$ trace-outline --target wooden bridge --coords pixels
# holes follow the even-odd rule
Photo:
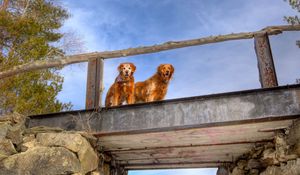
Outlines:
[[[218,167],[227,163],[231,163],[241,156],[249,151],[255,144],[270,141],[272,140],[274,135],[273,131],[286,128],[291,124],[294,119],[300,118],[300,85],[292,85],[273,88],[252,90],[179,99],[169,100],[144,104],[139,104],[109,108],[103,108],[99,111],[93,110],[86,110],[31,116],[27,124],[28,127],[40,126],[59,127],[66,130],[88,131],[98,137],[105,153],[112,156],[116,163],[128,170],[144,169]]]
[[[269,141],[273,139],[275,130],[288,128],[294,120],[300,118],[300,85],[294,85],[278,87],[277,79],[268,35],[278,34],[284,31],[295,31],[300,30],[300,25],[292,26],[278,26],[268,27],[260,31],[216,36],[183,41],[169,42],[159,45],[125,49],[125,50],[101,52],[69,56],[60,59],[26,64],[18,66],[0,73],[0,79],[27,71],[66,65],[79,62],[88,61],[88,78],[87,83],[86,106],[85,110],[30,116],[26,127],[44,126],[59,127],[66,130],[87,131],[93,134],[99,138],[104,153],[111,156],[113,164],[109,165],[122,170],[118,174],[124,174],[127,170],[148,169],[179,168],[219,167],[233,162],[240,156],[248,152],[255,144]],[[258,62],[259,78],[262,88],[251,90],[193,97],[122,106],[109,108],[102,107],[101,100],[103,85],[103,63],[104,59],[149,53],[197,45],[240,39],[250,39],[254,37],[254,45]]]

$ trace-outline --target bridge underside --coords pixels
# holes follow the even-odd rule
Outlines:
[[[273,140],[274,131],[289,127],[294,120],[300,117],[300,85],[293,85],[274,88],[252,90],[171,100],[163,101],[145,104],[139,104],[109,108],[103,108],[99,110],[75,111],[35,116],[31,116],[27,124],[28,127],[42,126],[59,127],[66,130],[88,131],[98,137],[103,148],[106,153],[112,156],[116,163],[130,170],[145,169],[217,167],[234,161],[240,156],[251,150],[255,144],[258,144]]]

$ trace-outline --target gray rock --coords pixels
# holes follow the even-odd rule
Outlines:
[[[86,174],[84,173],[90,172],[96,169],[97,169],[98,165],[99,159],[96,153],[87,140],[79,134],[73,133],[39,133],[36,138],[38,142],[42,145],[47,146],[59,146],[64,147],[76,153],[77,154],[81,164],[81,173]]]
[[[245,175],[245,171],[239,168],[240,167],[235,167],[230,175]]]
[[[257,169],[251,169],[248,174],[251,175],[259,175],[259,170]]]
[[[0,154],[6,156],[13,155],[11,154],[15,154],[18,152],[15,149],[14,145],[12,144],[11,140],[7,139],[0,139]]]
[[[276,153],[274,149],[270,148],[265,150],[264,150],[262,155],[261,162],[262,162],[264,166],[277,165],[279,164],[279,162],[276,158],[275,153]]]
[[[292,153],[297,154],[300,158],[300,119],[296,120],[294,122],[290,128],[290,129],[287,141],[290,146],[291,148],[292,146]]]
[[[247,169],[251,169],[249,170],[254,169],[258,169],[262,167],[262,165],[260,161],[256,159],[250,159],[247,163]]]
[[[245,168],[247,165],[247,161],[245,160],[239,160],[237,164],[237,165],[239,168],[240,169],[245,169]]]
[[[0,155],[0,161],[1,161],[9,156],[1,154]]]
[[[277,131],[274,139],[275,141],[275,147],[276,153],[275,155],[278,161],[279,160],[280,162],[284,162],[286,161],[285,157],[287,154],[288,149],[288,145],[286,141],[286,136],[283,132]]]
[[[9,129],[11,126],[9,123],[10,122],[0,122],[0,139],[2,139],[6,138],[7,133]]]
[[[285,166],[281,166],[281,171],[282,175],[300,175],[300,158],[299,158],[296,160],[288,161],[286,165]]]
[[[281,172],[280,167],[276,166],[271,166],[267,167],[267,169],[261,173],[259,174],[262,175],[281,175]]]
[[[38,146],[39,146],[39,145],[36,140],[35,137],[35,135],[34,134],[30,134],[23,137],[23,142],[21,146],[21,151],[24,152],[33,147]]]
[[[47,175],[68,174],[75,173],[80,171],[80,165],[79,161],[74,153],[65,148],[59,147],[51,147],[53,148],[45,147],[37,147],[30,149],[25,152],[13,155],[3,160],[0,165],[0,174],[11,175]]]
[[[10,127],[7,133],[7,136],[6,137],[10,139],[14,144],[19,145],[22,143],[23,139],[23,132],[25,128],[24,124],[22,123],[20,123],[15,125],[11,127]]]
[[[39,146],[42,146],[35,140],[37,139],[33,139],[33,140],[26,142],[21,145],[21,151],[24,152],[28,150],[29,149]]]

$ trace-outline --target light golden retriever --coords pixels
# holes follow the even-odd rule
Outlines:
[[[141,82],[137,82],[135,85],[135,101],[138,102],[149,102],[153,101],[162,100],[164,99],[167,92],[169,83],[173,75],[174,71],[174,67],[170,64],[160,64],[162,65],[158,66],[157,71],[154,75],[145,81]]]
[[[134,77],[133,75],[136,69],[136,66],[132,63],[123,63],[118,66],[119,75],[116,78],[114,83],[109,89],[107,93],[105,101],[105,105],[106,107],[113,106],[121,105],[125,102],[128,104],[133,104],[134,102]]]

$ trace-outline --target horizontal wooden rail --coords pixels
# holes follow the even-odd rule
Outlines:
[[[34,70],[38,70],[48,68],[58,67],[81,62],[85,62],[91,59],[97,58],[107,59],[112,58],[116,58],[130,56],[143,54],[160,52],[162,51],[180,48],[192,46],[201,45],[226,41],[230,40],[249,39],[253,38],[256,36],[267,34],[270,35],[275,35],[283,32],[284,31],[300,31],[300,25],[283,25],[281,26],[273,26],[267,27],[259,31],[251,32],[235,33],[224,35],[212,36],[201,38],[189,40],[177,41],[171,41],[161,44],[150,46],[131,48],[121,50],[111,51],[97,52],[82,54],[60,57],[55,59],[51,59],[42,61],[38,61],[17,66],[7,70],[0,72],[0,79],[12,76],[18,74]]]

